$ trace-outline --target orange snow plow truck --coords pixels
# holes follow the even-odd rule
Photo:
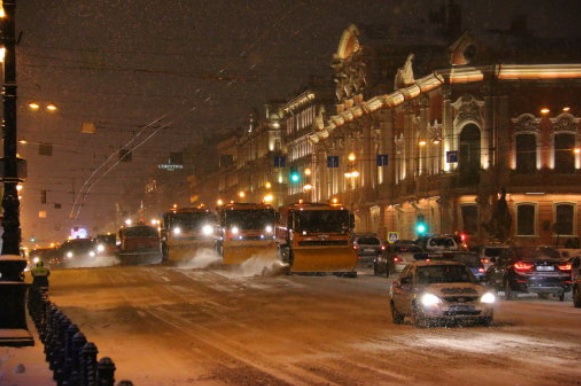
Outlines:
[[[215,247],[214,232],[214,228],[217,222],[215,214],[205,207],[201,206],[192,208],[176,208],[164,213],[161,225],[162,247],[164,259],[175,263],[184,260],[193,258],[197,251],[205,248],[213,251]]]
[[[350,211],[339,204],[300,202],[280,207],[279,212],[279,222],[276,229],[276,236],[281,260],[289,265],[289,273],[330,273],[354,277],[358,276],[356,269],[358,257],[350,242],[354,225],[354,218]]]
[[[263,259],[277,259],[277,245],[274,238],[274,231],[276,212],[271,205],[263,203],[246,203],[232,202],[217,207],[218,222],[217,233],[217,252],[222,256],[224,264],[229,265],[241,264],[252,257],[257,257]]]

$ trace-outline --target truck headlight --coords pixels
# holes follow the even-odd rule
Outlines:
[[[212,234],[213,232],[213,227],[209,225],[204,225],[202,229],[202,233],[206,236],[208,236]]]
[[[481,303],[490,304],[497,302],[496,301],[496,296],[492,292],[488,292],[481,296],[480,301]]]
[[[235,235],[239,233],[239,228],[235,226],[231,228],[231,233]]]
[[[180,227],[176,227],[172,229],[172,233],[177,236],[178,235],[182,234],[181,233],[181,229]]]
[[[97,244],[97,252],[100,253],[105,251],[105,246],[103,244],[99,244],[98,246]]]
[[[268,224],[265,228],[265,232],[268,233],[272,233],[273,229],[273,227],[269,225]]]

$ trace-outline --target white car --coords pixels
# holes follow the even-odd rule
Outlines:
[[[439,261],[418,261],[408,265],[401,274],[399,278],[393,281],[390,290],[390,306],[392,319],[395,324],[403,324],[405,317],[410,317],[416,327],[430,326],[437,323],[460,322],[478,322],[488,326],[493,322],[494,306],[496,299],[496,295],[494,291],[479,283],[468,267],[464,263],[442,260]]]

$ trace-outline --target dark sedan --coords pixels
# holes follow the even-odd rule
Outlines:
[[[560,301],[564,301],[565,293],[571,291],[571,264],[561,258],[559,254],[555,249],[547,247],[511,247],[498,257],[489,268],[486,274],[486,280],[489,285],[499,290],[504,290],[506,299],[511,300],[516,298],[519,292],[537,294],[541,297],[545,298],[551,295],[557,296]]]

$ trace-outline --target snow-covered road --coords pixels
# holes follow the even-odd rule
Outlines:
[[[117,365],[116,380],[129,379],[136,385],[400,385],[578,385],[581,380],[581,309],[575,309],[569,297],[563,302],[526,296],[510,302],[500,301],[492,327],[468,327],[416,329],[410,324],[394,325],[389,315],[387,301],[388,279],[374,276],[363,270],[357,279],[328,276],[288,276],[257,266],[237,269],[154,266],[148,267],[109,267],[54,270],[51,279],[50,299],[58,305],[99,349],[99,357],[110,356]]]

